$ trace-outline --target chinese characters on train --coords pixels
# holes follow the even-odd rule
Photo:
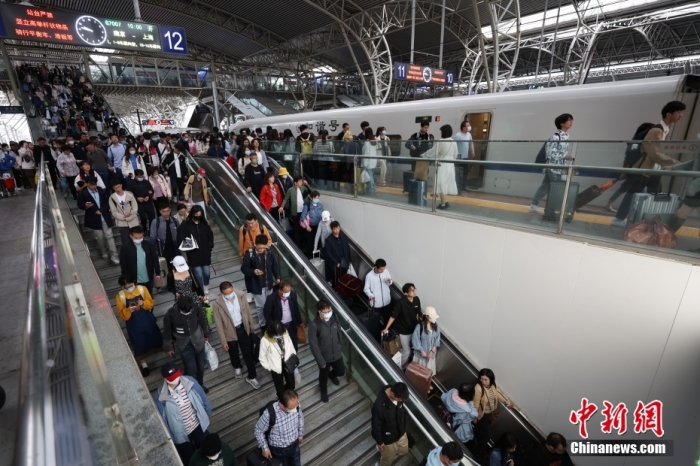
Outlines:
[[[657,399],[646,404],[639,400],[633,413],[634,433],[652,432],[658,437],[662,437],[664,433],[662,422],[662,402]],[[603,403],[602,415],[604,419],[600,424],[602,433],[609,434],[616,430],[618,435],[623,435],[627,430],[627,416],[629,411],[624,402],[614,405],[606,399]],[[591,403],[587,398],[582,398],[580,409],[571,411],[569,421],[579,427],[579,435],[583,438],[588,438],[588,430],[587,423],[599,409],[595,403]]]

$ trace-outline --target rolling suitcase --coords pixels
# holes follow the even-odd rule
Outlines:
[[[414,386],[418,392],[427,398],[429,392],[431,387],[432,374],[432,370],[426,367],[424,367],[414,362],[412,362],[406,367],[405,374],[407,378]]]
[[[315,252],[310,262],[314,266],[321,276],[325,278],[325,261],[320,256],[320,251],[317,258]]]
[[[351,300],[359,293],[363,286],[363,282],[356,277],[349,274],[346,274],[338,278],[335,288],[338,293],[345,298]]]
[[[408,194],[409,190],[410,181],[415,178],[414,171],[407,171],[403,172],[403,192]]]
[[[601,195],[603,191],[596,185],[593,185],[579,194],[576,200],[575,210],[577,211]]]
[[[6,190],[10,191],[15,189],[16,185],[15,184],[15,180],[12,176],[7,178],[3,178],[2,181],[4,186]]]
[[[262,452],[259,448],[255,448],[246,458],[246,462],[247,466],[282,466],[283,464],[280,459],[274,458],[268,459],[262,456]]]
[[[425,207],[427,204],[427,181],[411,179],[409,185],[408,200],[409,204]]]
[[[650,220],[658,216],[664,223],[668,223],[680,206],[681,202],[680,198],[675,194],[661,194],[637,193],[633,195],[630,211],[628,217],[628,224],[632,224],[644,220]]]
[[[357,315],[358,318],[362,324],[368,331],[372,337],[377,343],[381,345],[381,332],[383,328],[382,325],[379,314],[372,308],[369,308],[367,311],[361,314]]]
[[[564,181],[551,182],[543,217],[546,220],[550,220],[554,221],[558,220],[560,213],[565,190],[566,182]],[[565,220],[569,222],[573,219],[577,197],[578,197],[579,183],[575,182],[571,182],[569,188],[565,212]]]
[[[464,190],[465,180],[465,166],[455,164],[455,174],[457,189],[458,194]]]

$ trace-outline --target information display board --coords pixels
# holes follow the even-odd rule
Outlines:
[[[186,39],[184,29],[138,22],[104,18],[78,13],[49,10],[28,5],[0,3],[0,9],[4,30],[0,29],[0,35],[13,39],[49,42],[81,46],[183,54],[187,53]]]
[[[142,119],[140,123],[144,126],[175,126],[176,124],[175,120],[169,119],[159,119],[152,118],[148,119]]]
[[[428,84],[450,86],[454,85],[454,76],[453,72],[429,67],[396,62],[395,65],[395,79],[424,84]]]

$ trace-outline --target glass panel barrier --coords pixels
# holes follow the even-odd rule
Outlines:
[[[632,178],[646,184],[638,189],[685,196],[695,194],[693,179],[699,174],[688,171],[699,152],[698,143],[691,141],[663,141],[643,148],[639,141],[567,141],[562,143],[541,141],[474,141],[463,146],[452,141],[433,140],[420,158],[409,156],[416,141],[379,141],[373,149],[367,149],[369,143],[333,141],[333,153],[300,154],[298,145],[268,142],[269,156],[287,168],[291,175],[303,175],[313,188],[338,195],[398,206],[423,209],[536,230],[606,241],[619,246],[632,244],[623,239],[627,226],[613,221],[617,208],[630,188]],[[694,257],[699,247],[700,223],[692,213],[694,200],[683,201],[684,207],[680,210],[681,199],[671,206],[656,205],[665,213],[661,220],[669,222],[677,210],[680,217],[691,216],[679,225],[680,220],[673,220],[679,240],[673,254]],[[651,152],[656,150],[683,164],[681,170],[646,170],[621,168],[627,152],[641,158],[643,149]],[[568,211],[562,208],[567,177],[571,194]],[[645,251],[662,250],[668,253],[671,249],[635,243],[635,247],[644,247]],[[548,156],[550,164],[534,163],[539,155]],[[455,159],[461,152],[467,152],[469,159]],[[393,155],[374,157],[374,152]]]
[[[311,264],[302,255],[286,235],[275,235],[273,248],[278,254],[282,277],[290,282],[299,295],[300,302],[305,311],[304,320],[308,323],[316,317],[315,303],[320,299],[328,301],[333,307],[347,338],[344,353],[347,363],[349,377],[358,384],[359,388],[370,400],[374,400],[380,389],[385,385],[405,381],[403,374],[378,345],[371,338],[364,328]],[[213,209],[222,221],[217,223],[224,229],[235,230],[247,213],[252,212],[256,214],[260,222],[273,232],[280,228],[258,203],[253,203],[235,174],[219,159],[197,157],[188,160],[192,169],[202,166],[207,169],[207,179],[212,190],[211,194]],[[411,387],[411,396],[406,404],[410,412],[409,429],[417,441],[412,453],[417,462],[437,445],[456,439],[437,417],[430,406]],[[478,464],[466,456],[461,464],[472,465]],[[229,226],[223,227],[223,222],[228,222]]]

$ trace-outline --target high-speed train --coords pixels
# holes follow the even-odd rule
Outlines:
[[[359,133],[361,121],[367,121],[373,129],[385,125],[391,140],[406,140],[419,129],[421,120],[430,122],[430,132],[437,140],[440,136],[440,126],[450,124],[457,132],[461,122],[467,120],[471,123],[477,159],[490,161],[533,162],[543,142],[550,137],[556,129],[553,119],[563,113],[571,113],[575,122],[569,132],[571,141],[583,141],[576,145],[576,165],[618,167],[622,165],[626,144],[604,141],[626,141],[632,138],[637,127],[644,122],[658,122],[661,118],[661,109],[668,101],[679,100],[687,105],[683,120],[675,125],[669,137],[673,141],[695,140],[700,128],[700,106],[697,101],[700,90],[700,75],[674,76],[595,84],[537,89],[357,107],[267,117],[238,123],[229,128],[237,133],[240,128],[271,127],[281,132],[289,128],[296,137],[300,132],[299,127],[304,123],[315,133],[326,128],[332,137],[341,131],[343,123],[349,123],[353,134]],[[508,168],[487,165],[479,170],[471,170],[474,177],[467,186],[484,192],[512,196],[530,197],[541,176],[541,169]],[[604,173],[582,173],[581,189],[603,181]],[[668,154],[684,161],[695,155],[687,147],[679,152]],[[391,146],[393,156],[408,156],[408,149],[398,143]]]

